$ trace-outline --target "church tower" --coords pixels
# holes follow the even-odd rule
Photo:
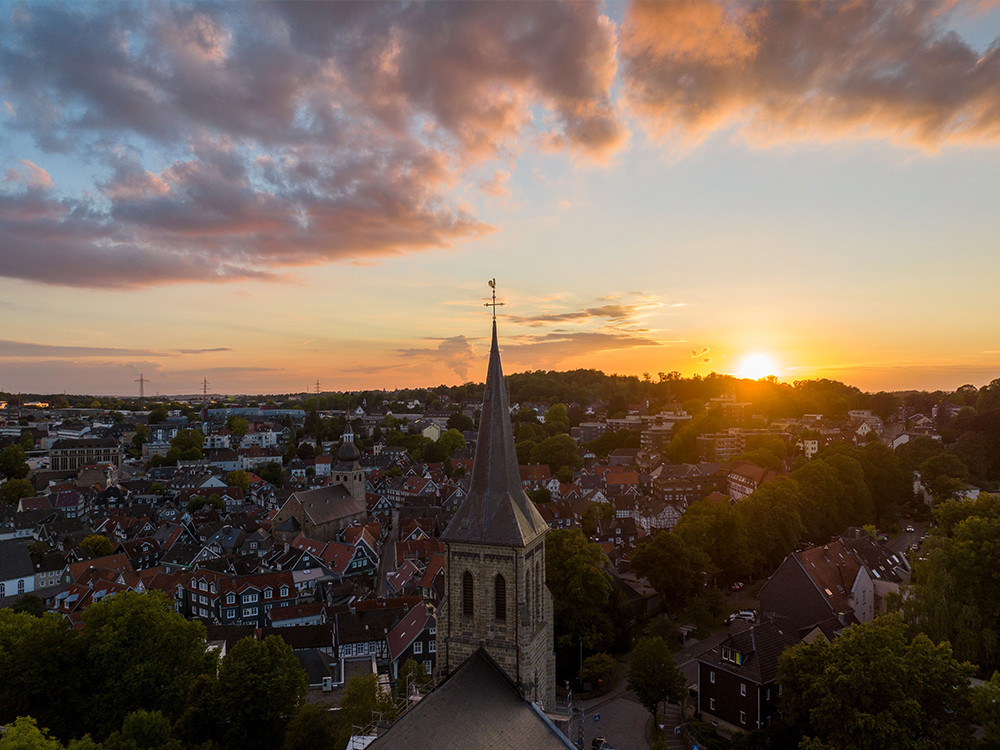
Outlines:
[[[439,608],[437,622],[437,659],[442,676],[448,676],[481,645],[516,684],[525,698],[549,709],[555,702],[555,677],[552,598],[546,585],[544,537],[549,528],[522,488],[510,420],[509,402],[502,372],[494,317],[489,364],[469,493],[441,537],[445,550],[445,595]]]
[[[359,450],[354,442],[354,437],[349,418],[342,438],[342,442],[337,451],[331,473],[335,482],[344,485],[350,494],[364,506],[366,499],[366,485],[364,469],[359,462],[361,455]]]

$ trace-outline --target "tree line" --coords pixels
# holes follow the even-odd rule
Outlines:
[[[216,650],[206,650],[205,626],[176,614],[165,594],[155,591],[141,594],[126,592],[100,601],[84,611],[82,629],[76,630],[65,620],[51,613],[37,616],[8,609],[0,610],[0,726],[9,727],[0,737],[0,750],[34,748],[83,750],[129,750],[148,748],[223,750],[228,748],[297,749],[345,747],[355,725],[366,725],[376,713],[391,714],[392,701],[380,692],[373,675],[349,682],[338,713],[305,702],[307,678],[289,646],[279,636],[240,640],[220,659]],[[409,666],[418,679],[426,679],[420,668]]]

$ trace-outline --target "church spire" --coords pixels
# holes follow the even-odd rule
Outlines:
[[[458,510],[442,537],[446,541],[481,542],[509,546],[525,546],[548,530],[548,526],[522,488],[510,417],[509,403],[501,366],[496,323],[494,318],[489,362],[469,494]]]

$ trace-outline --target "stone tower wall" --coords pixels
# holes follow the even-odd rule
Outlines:
[[[528,549],[454,542],[446,543],[445,582],[445,597],[438,614],[437,639],[437,657],[443,675],[449,674],[482,645],[528,698],[550,707],[554,702],[554,664],[551,596],[544,582],[544,544],[541,538]],[[495,580],[499,573],[506,581],[506,618],[498,621],[494,614]],[[471,619],[463,615],[463,578],[466,571],[472,573],[474,585],[474,614]]]

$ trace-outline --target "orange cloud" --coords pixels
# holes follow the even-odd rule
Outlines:
[[[733,128],[751,142],[765,147],[792,139],[826,141],[842,138],[877,138],[931,151],[949,144],[998,142],[1000,131],[1000,46],[980,54],[947,28],[951,5],[934,3],[904,3],[870,1],[818,3],[775,2],[725,5],[698,2],[636,3],[629,8],[621,37],[626,99],[651,133],[692,145],[715,131]]]

